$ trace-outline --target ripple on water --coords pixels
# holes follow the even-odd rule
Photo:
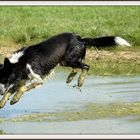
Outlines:
[[[45,84],[40,88],[31,91],[25,94],[21,100],[16,104],[12,106],[9,105],[9,100],[4,108],[0,110],[0,118],[13,119],[19,116],[29,115],[36,114],[57,114],[61,118],[67,112],[73,112],[73,114],[76,112],[81,112],[71,117],[82,116],[77,120],[73,120],[73,122],[69,119],[65,119],[61,122],[57,122],[62,124],[63,121],[68,121],[69,123],[74,123],[76,121],[81,120],[80,118],[84,117],[83,120],[87,120],[91,119],[91,122],[95,123],[97,119],[102,119],[102,117],[99,117],[100,112],[105,111],[104,115],[109,114],[109,107],[114,104],[118,103],[118,109],[117,106],[113,106],[118,110],[120,109],[120,113],[127,113],[123,117],[127,117],[129,113],[129,115],[136,114],[138,108],[133,105],[133,108],[129,107],[127,104],[132,104],[140,101],[140,76],[129,77],[127,76],[95,76],[91,75],[86,78],[84,87],[81,88],[82,92],[76,89],[66,85],[65,80],[68,74],[67,72],[65,73],[57,73],[54,79],[50,81]],[[82,110],[89,104],[95,104],[97,108],[93,108],[88,112],[81,114]],[[6,132],[12,132],[12,130],[8,129],[8,126],[13,126],[12,122],[7,124],[5,128]],[[130,127],[132,123],[128,123],[123,120],[122,123],[126,124],[127,126],[126,131]],[[102,130],[103,125],[108,121],[105,117],[102,126],[100,123],[99,129]],[[48,125],[47,124],[46,130],[53,131]],[[0,124],[0,128],[4,128],[5,123]],[[93,113],[90,117],[88,119],[88,114],[89,112]],[[78,128],[77,132],[82,132],[82,128]],[[14,128],[19,128],[18,123],[16,123]],[[127,106],[119,106],[122,102]],[[73,85],[78,81],[74,80],[71,85]],[[33,127],[30,132],[36,132]],[[121,111],[124,108],[126,108],[126,112]],[[118,120],[120,116],[114,115]],[[110,124],[112,129],[115,125]],[[25,123],[26,125],[21,124],[26,127],[29,125]],[[33,121],[39,125],[39,122]],[[113,130],[107,132],[114,132],[114,128]],[[41,125],[43,126],[46,124],[44,123]],[[22,132],[26,132],[24,131],[24,127]],[[99,109],[102,108],[102,110]],[[135,127],[138,128],[138,126]],[[95,118],[96,115],[96,120]],[[63,131],[65,130],[60,130]]]

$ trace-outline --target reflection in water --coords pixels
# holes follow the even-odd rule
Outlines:
[[[0,135],[2,135],[7,134],[2,130],[0,130]]]
[[[16,104],[10,107],[9,102],[5,107],[0,110],[0,117],[5,119],[9,119],[9,121],[5,121],[0,124],[0,128],[8,133],[18,134],[27,133],[66,133],[140,133],[140,125],[139,121],[140,107],[140,76],[122,77],[124,76],[104,76],[106,77],[99,76],[95,76],[91,75],[86,78],[84,87],[82,87],[82,93],[75,88],[66,85],[65,80],[68,74],[67,72],[62,72],[56,74],[55,78],[43,85],[43,87],[33,90],[24,95],[22,99]],[[78,81],[74,80],[72,84],[73,85]],[[54,121],[48,121],[52,119]],[[84,110],[86,107],[86,111]],[[46,117],[46,113],[48,114]],[[134,120],[136,121],[129,121]]]

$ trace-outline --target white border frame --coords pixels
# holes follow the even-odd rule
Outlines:
[[[140,1],[0,1],[0,5],[9,6],[16,6],[14,5],[23,6],[92,6],[90,5],[95,6],[121,6],[119,5],[128,6],[136,6],[140,5]]]
[[[0,6],[121,6],[138,6],[140,5],[140,1],[0,1]],[[0,135],[0,139],[140,139],[140,134],[138,135],[127,135],[123,134],[119,135],[120,134],[116,135],[103,134],[97,135],[72,135],[67,134],[61,135],[26,135],[20,135],[17,134],[13,135]]]
[[[108,134],[104,135],[87,135],[89,134],[85,135],[80,134],[82,135],[65,135],[67,134],[61,135],[32,135],[28,134],[30,135],[2,135],[1,134],[0,139],[140,139],[140,135],[108,135],[110,134],[106,135]]]

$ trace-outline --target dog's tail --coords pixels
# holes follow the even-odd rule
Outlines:
[[[92,46],[98,48],[99,49],[106,48],[112,46],[116,46],[117,45],[130,47],[131,45],[128,43],[129,42],[124,39],[120,37],[112,36],[104,36],[106,37],[92,38],[84,38],[80,40],[84,43],[84,45],[88,46]]]

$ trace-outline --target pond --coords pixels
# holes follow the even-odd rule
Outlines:
[[[1,120],[0,125],[1,134],[139,134],[140,132],[140,76],[103,76],[87,75],[84,86],[80,90],[71,86],[77,83],[76,82],[77,77],[73,81],[70,86],[65,83],[66,78],[69,73],[68,71],[62,71],[58,70],[52,80],[46,82],[42,87],[38,88],[26,93],[17,104],[11,106],[9,102],[7,103],[5,107],[0,110],[0,116]]]

